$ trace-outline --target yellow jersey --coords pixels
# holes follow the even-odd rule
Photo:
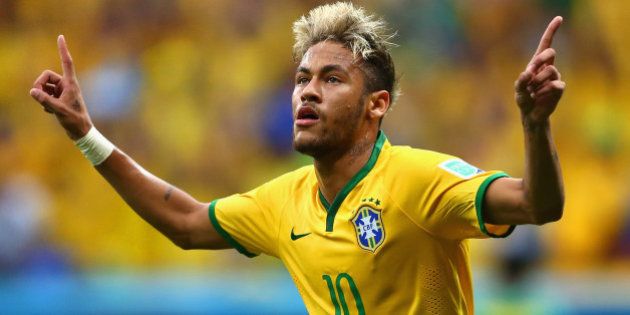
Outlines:
[[[444,154],[402,146],[391,146],[381,130],[367,163],[343,188],[332,202],[327,201],[319,191],[314,166],[307,166],[281,176],[249,192],[213,201],[209,208],[210,220],[217,231],[238,251],[250,257],[263,253],[281,259],[294,281],[310,314],[473,314],[473,301],[467,238],[504,237],[510,234],[515,226],[495,226],[484,223],[481,215],[485,190],[493,180],[508,175],[500,172],[485,172],[457,158]]]

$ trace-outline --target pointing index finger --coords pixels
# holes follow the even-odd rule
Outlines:
[[[73,62],[66,43],[64,35],[59,35],[57,40],[58,48],[62,64],[62,68],[64,77],[66,76],[70,77],[74,77],[74,67]]]
[[[535,56],[551,46],[554,36],[556,32],[562,23],[564,19],[560,16],[556,16],[549,24],[543,35],[541,39],[538,47],[534,55]]]

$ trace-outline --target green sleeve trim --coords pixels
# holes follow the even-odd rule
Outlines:
[[[216,231],[234,248],[239,252],[247,257],[252,258],[258,256],[258,255],[251,253],[247,250],[233,238],[231,237],[227,231],[222,228],[216,216],[215,209],[216,204],[218,200],[215,200],[210,203],[209,208],[209,217],[212,224]]]
[[[493,234],[487,230],[483,217],[483,203],[486,192],[491,183],[495,180],[500,178],[509,177],[506,173],[501,172],[492,175],[485,179],[480,186],[477,192],[475,200],[475,204],[478,222],[482,232],[490,237],[495,238],[505,238],[511,234],[515,228],[515,224],[510,226],[507,232],[502,235]]]
[[[347,196],[362,179],[365,178],[375,165],[377,161],[383,146],[387,139],[383,131],[379,130],[375,144],[373,148],[369,159],[366,163],[350,180],[341,190],[330,205],[319,190],[319,196],[322,203],[325,207],[327,211],[326,226],[326,231],[329,232],[333,231],[334,220],[339,207]]]

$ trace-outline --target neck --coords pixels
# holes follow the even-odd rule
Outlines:
[[[338,195],[341,190],[360,169],[366,164],[370,157],[375,144],[378,131],[376,132],[369,132],[363,137],[357,141],[347,150],[339,155],[323,157],[315,159],[314,164],[320,191],[331,205],[334,199]]]

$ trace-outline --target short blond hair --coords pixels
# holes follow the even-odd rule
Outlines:
[[[369,92],[380,90],[387,90],[390,94],[390,103],[393,104],[399,93],[397,86],[395,70],[389,50],[396,45],[390,41],[396,34],[390,32],[384,20],[365,13],[364,9],[347,2],[338,2],[320,6],[313,9],[306,15],[299,18],[293,25],[293,30],[295,41],[293,48],[293,57],[295,61],[299,61],[310,47],[322,41],[331,40],[341,43],[353,53],[355,58],[359,58],[363,61],[362,65],[367,77],[366,87]]]

